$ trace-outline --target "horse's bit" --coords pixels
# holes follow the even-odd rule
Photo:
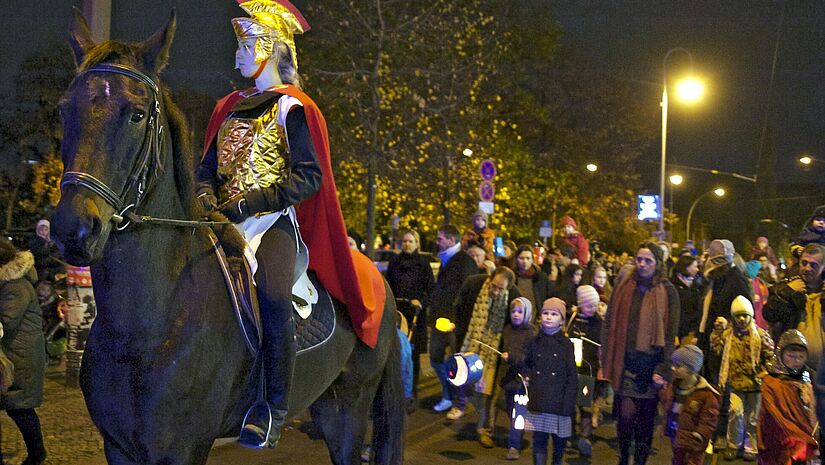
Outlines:
[[[126,183],[119,195],[104,182],[90,174],[78,171],[66,171],[61,178],[61,189],[66,185],[75,185],[87,188],[98,195],[118,212],[112,216],[112,221],[118,225],[116,230],[124,230],[132,220],[124,220],[124,216],[132,217],[127,212],[138,207],[148,189],[147,180],[150,169],[150,160],[155,159],[155,179],[162,168],[161,153],[161,146],[164,128],[160,121],[160,111],[159,88],[150,77],[135,69],[127,66],[115,64],[99,64],[80,73],[75,79],[85,74],[95,72],[120,74],[137,80],[145,84],[152,93],[152,100],[146,132],[140,154],[132,168]],[[127,197],[130,192],[134,192],[131,202]]]

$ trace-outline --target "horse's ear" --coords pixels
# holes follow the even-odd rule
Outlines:
[[[74,54],[75,64],[79,67],[88,51],[95,46],[95,45],[86,21],[82,14],[77,8],[73,8],[73,18],[69,30],[69,42]]]
[[[157,31],[141,45],[141,50],[145,68],[158,73],[165,67],[168,61],[170,48],[175,33],[176,25],[176,17],[175,10],[173,9],[168,23]]]

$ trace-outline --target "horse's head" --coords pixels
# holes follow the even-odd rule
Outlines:
[[[162,101],[157,84],[157,75],[167,62],[175,27],[174,12],[168,23],[144,42],[129,44],[111,41],[95,45],[84,18],[76,11],[70,30],[70,40],[77,67],[75,78],[61,100],[60,109],[63,125],[62,157],[64,169],[61,185],[62,195],[52,217],[53,232],[64,245],[67,261],[79,265],[89,265],[99,260],[112,229],[122,222],[123,212],[131,205],[138,204],[162,167],[159,155],[163,137]]]

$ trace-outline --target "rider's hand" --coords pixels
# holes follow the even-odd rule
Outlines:
[[[506,361],[509,361],[509,354],[508,352],[504,352],[501,354],[501,358]]]
[[[228,219],[234,223],[240,223],[247,219],[251,214],[247,205],[246,199],[242,196],[232,199],[221,206],[220,210]]]
[[[659,388],[663,387],[666,383],[665,379],[662,376],[658,374],[653,374],[652,379],[653,383]]]
[[[208,191],[205,191],[198,195],[196,199],[198,203],[198,206],[202,209],[205,214],[207,214],[217,209],[217,199],[213,193]]]

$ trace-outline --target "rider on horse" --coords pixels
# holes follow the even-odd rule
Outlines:
[[[271,429],[250,419],[243,432],[258,434],[262,443],[274,448],[288,411],[288,398],[296,352],[294,341],[293,294],[303,297],[313,293],[309,281],[301,278],[309,267],[333,296],[347,305],[355,332],[365,344],[375,347],[385,297],[383,283],[371,262],[362,254],[352,254],[347,246],[345,228],[332,175],[326,124],[315,103],[300,90],[294,35],[305,32],[309,26],[298,10],[286,0],[251,0],[239,4],[251,17],[233,18],[232,23],[238,42],[236,66],[244,77],[255,79],[255,88],[233,92],[218,102],[207,129],[204,154],[196,173],[198,202],[206,211],[219,210],[234,223],[247,241],[245,254],[255,278],[263,328],[262,351],[266,398],[272,411],[273,423]]]

